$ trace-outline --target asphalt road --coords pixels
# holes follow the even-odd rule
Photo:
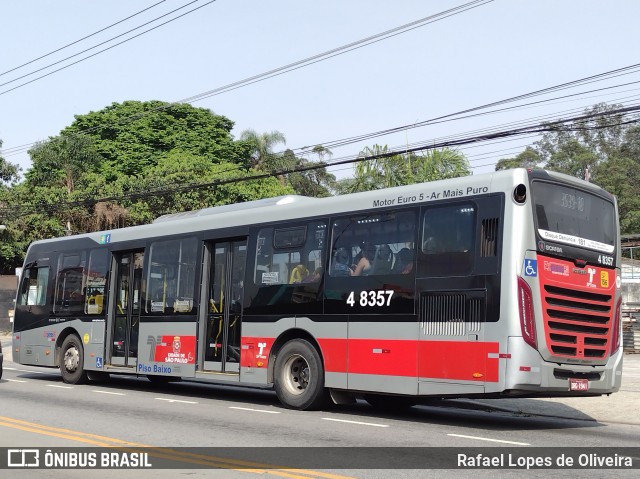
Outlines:
[[[180,477],[250,477],[258,473],[277,477],[371,478],[430,477],[436,475],[446,477],[544,477],[551,473],[560,477],[580,477],[586,471],[566,470],[451,470],[407,469],[416,459],[415,454],[433,454],[433,449],[417,450],[409,448],[435,448],[448,447],[450,451],[475,452],[477,448],[503,448],[483,451],[537,451],[538,447],[564,448],[569,446],[586,451],[590,447],[638,447],[640,443],[640,424],[598,421],[587,415],[582,418],[566,418],[551,414],[537,415],[484,402],[462,401],[439,401],[392,414],[382,414],[363,403],[320,411],[294,411],[282,408],[272,391],[181,382],[163,386],[154,385],[144,378],[115,376],[107,383],[72,386],[63,383],[57,370],[20,366],[5,360],[5,372],[0,385],[0,447],[126,447],[151,446],[169,448],[169,456],[183,460],[185,469],[142,471],[38,471],[37,477]],[[589,471],[600,477],[637,477],[637,471],[617,470]],[[185,448],[208,447],[207,455],[217,458],[204,460],[196,456],[180,456]],[[260,448],[277,447],[275,455],[260,454]],[[206,465],[224,469],[194,469],[202,461]],[[247,470],[240,460],[251,460],[255,465]],[[33,471],[15,471],[32,478]],[[231,448],[243,448],[240,457],[233,456],[239,451]],[[378,448],[373,456],[370,449],[356,448]],[[296,471],[286,470],[291,466],[299,467]]]

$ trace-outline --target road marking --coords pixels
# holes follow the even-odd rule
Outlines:
[[[519,442],[503,440],[494,439],[479,437],[465,435],[453,434],[446,434],[449,436],[462,438],[479,440],[484,441],[501,443],[508,444],[525,446],[529,446],[532,444]]]
[[[7,377],[6,381],[13,382],[23,383],[27,383],[28,382],[24,380],[8,379]]]
[[[73,386],[55,385],[47,385],[47,387],[51,387],[65,389],[73,389]]]
[[[41,374],[45,375],[56,374],[53,372],[49,373],[40,371],[27,370],[15,368],[5,367],[4,370],[9,370],[14,371],[31,373],[36,374]]]
[[[355,421],[339,419],[329,418],[321,418],[324,420],[338,422],[353,424],[377,427],[384,427],[382,428],[391,427],[388,425],[380,424]]]
[[[172,403],[177,403],[194,404],[198,404],[198,402],[194,401],[189,401],[173,399],[165,398],[155,398],[153,399],[165,401]]]
[[[96,390],[92,390],[92,392],[103,394],[116,395],[120,396],[124,396],[126,394],[124,393],[114,392],[108,391]]]
[[[264,410],[248,408],[240,407],[232,407],[234,406],[228,408],[232,409],[241,410],[254,412],[258,412],[272,414],[278,414],[282,413],[280,411],[276,411]]]
[[[318,478],[331,479],[355,479],[353,477],[311,470],[286,468],[286,466],[252,462],[239,459],[211,456],[204,454],[191,453],[126,441],[120,439],[38,424],[12,418],[0,416],[0,428],[6,427],[49,436],[71,440],[100,447],[107,447],[126,452],[131,452],[132,448],[145,448],[135,451],[147,453],[150,458],[156,457],[185,463],[202,465],[211,468],[231,470],[240,472],[264,475],[268,474],[287,478],[302,479]]]

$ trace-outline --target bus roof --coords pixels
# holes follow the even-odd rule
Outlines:
[[[71,240],[83,238],[99,244],[112,243],[190,232],[227,228],[337,214],[369,210],[385,207],[398,207],[409,206],[413,203],[446,198],[458,199],[479,194],[510,191],[514,184],[528,183],[528,171],[520,168],[456,178],[323,198],[316,198],[294,195],[281,196],[242,203],[226,205],[161,216],[150,224],[133,226],[112,230],[94,232],[37,241],[31,244],[44,244],[50,242]],[[560,180],[578,183],[591,189],[602,190],[597,186],[566,175],[553,173]],[[538,177],[545,174],[542,170],[531,172]]]

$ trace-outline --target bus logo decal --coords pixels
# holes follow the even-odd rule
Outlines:
[[[529,276],[533,277],[537,276],[537,260],[532,260],[526,259],[525,262],[524,266],[525,276]]]

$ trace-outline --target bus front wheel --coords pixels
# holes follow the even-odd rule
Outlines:
[[[303,410],[317,409],[328,403],[329,394],[324,385],[324,371],[322,361],[318,352],[314,346],[304,339],[295,339],[286,343],[278,353],[275,364],[274,388],[279,399],[287,408]]]
[[[87,373],[84,369],[83,347],[81,341],[74,333],[65,338],[62,344],[59,360],[59,365],[63,381],[70,384],[81,384],[87,381]]]

